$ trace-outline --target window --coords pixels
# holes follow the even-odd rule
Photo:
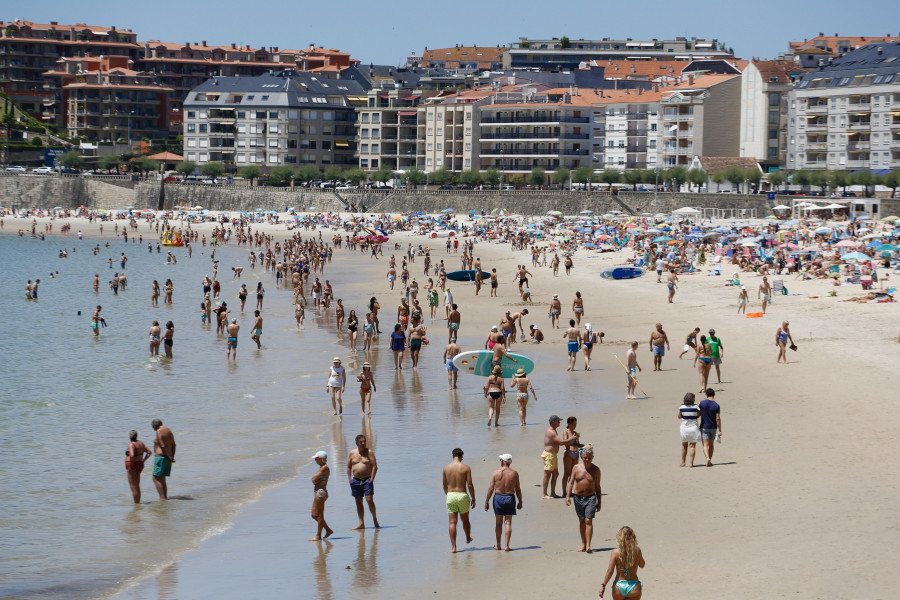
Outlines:
[[[361,118],[361,122],[364,123],[369,123],[370,121],[370,117],[368,113],[362,113]]]
[[[361,130],[361,138],[368,138],[369,136],[369,130],[368,128],[364,128],[362,129]]]
[[[468,110],[465,114],[465,118],[468,122],[469,121],[472,119],[472,113],[469,111]]]
[[[376,169],[379,167],[379,163],[378,159],[373,158],[371,161],[371,168]]]
[[[380,137],[380,129],[378,128],[373,128],[372,131],[372,137],[376,137],[374,138]]]
[[[431,167],[433,164],[433,162],[431,158],[428,158],[426,161],[426,166]]]
[[[769,106],[779,106],[780,102],[780,95],[776,93],[772,93],[770,94],[769,95]]]
[[[433,136],[433,129],[429,127],[428,129],[427,127],[427,136]]]
[[[200,124],[199,125],[199,132],[202,133],[206,133],[208,128],[207,125],[208,124],[202,123]]]
[[[428,143],[427,146],[427,151],[432,151],[433,149],[433,145],[432,143]]]
[[[427,113],[427,121],[433,121],[433,113],[429,113],[431,112]]]
[[[769,113],[769,124],[778,124],[779,120],[779,111],[775,110],[770,110]]]
[[[442,165],[442,158],[437,158],[435,163],[437,167],[443,166]]]
[[[194,133],[196,130],[196,125],[192,123],[188,123],[187,126],[187,132],[190,133]]]
[[[437,128],[436,133],[437,136],[441,137],[443,134],[443,128]]]
[[[191,148],[197,147],[197,140],[194,138],[189,138],[187,141],[187,145],[190,149]]]
[[[192,119],[196,118],[196,112],[194,111],[188,111],[187,114],[187,118]]]
[[[464,161],[464,165],[467,169],[468,168],[471,166],[471,160],[468,158],[467,157]]]
[[[273,119],[277,119],[278,117],[278,111],[269,111],[268,114],[268,118]]]
[[[331,148],[331,141],[327,140],[323,140],[321,144],[322,149],[325,150],[330,150]],[[373,151],[376,151],[376,148],[374,144],[373,147]]]
[[[465,143],[465,151],[471,151],[471,143],[467,143],[469,142]]]
[[[189,152],[188,154],[187,152],[187,159],[191,161],[195,161],[196,159],[197,154],[193,152]]]
[[[241,163],[247,162],[246,161],[246,154],[241,153],[243,154],[237,154],[236,162]]]
[[[277,124],[272,124],[271,126],[270,124],[269,131],[271,133],[277,133],[279,132],[279,128]]]
[[[380,113],[376,113],[372,115],[372,123],[380,123]]]
[[[363,168],[368,168],[368,160],[367,158],[363,158],[361,159],[360,160],[360,166]]]
[[[372,152],[374,153],[378,153],[379,151],[379,144],[375,143],[373,143],[372,146]]]
[[[239,119],[245,119],[246,117],[246,111],[238,111],[237,115]]]
[[[768,131],[768,139],[772,140],[777,139],[778,139],[778,130],[776,129],[772,129]]]
[[[466,136],[470,136],[472,135],[472,131],[471,127],[467,127],[466,129],[465,127],[465,134]]]
[[[200,139],[199,141],[199,145],[201,148],[208,147],[209,143],[209,140],[207,139]]]
[[[292,120],[296,120],[298,117],[298,111],[294,110],[291,110],[287,112],[288,115],[287,119]]]
[[[266,117],[266,112],[264,111],[256,111],[256,113],[255,117],[258,119],[265,119]]]
[[[361,152],[364,153],[368,153],[369,151],[369,144],[365,143],[361,144]]]
[[[278,146],[278,140],[274,139],[270,140],[269,139],[269,144],[268,144],[270,148],[277,148]]]
[[[436,146],[436,150],[439,152],[443,151],[442,150],[442,143],[437,143]]]

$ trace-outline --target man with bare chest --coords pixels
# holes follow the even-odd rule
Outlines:
[[[356,436],[355,441],[357,448],[351,451],[348,457],[347,474],[351,490],[351,495],[355,499],[359,520],[359,524],[352,529],[359,530],[365,529],[363,500],[364,496],[371,513],[375,528],[380,528],[376,514],[376,509],[373,498],[374,490],[374,478],[378,469],[374,452],[366,447],[366,436],[361,434]]]
[[[462,462],[464,454],[460,447],[452,450],[453,461],[443,468],[443,487],[445,495],[449,521],[449,534],[451,542],[451,553],[457,553],[456,543],[457,525],[460,518],[463,522],[463,527],[467,543],[473,542],[469,517],[469,510],[475,506],[475,492],[470,468]]]
[[[572,475],[568,483],[566,491],[566,505],[570,506],[574,499],[576,516],[579,520],[579,528],[581,540],[580,552],[592,553],[591,545],[593,529],[592,522],[601,505],[600,469],[593,464],[594,454],[592,445],[588,444],[582,450],[582,464],[573,465]]]
[[[574,371],[578,351],[581,344],[581,338],[579,329],[576,327],[576,323],[574,319],[569,320],[570,327],[563,333],[563,338],[568,340],[567,346],[568,358],[568,364],[567,371]]]
[[[505,524],[505,551],[510,551],[511,526],[512,516],[517,515],[517,509],[522,509],[523,504],[518,472],[510,468],[512,458],[511,454],[503,454],[499,456],[500,466],[492,475],[491,482],[484,505],[484,510],[488,512],[490,500],[493,494],[493,505],[495,516],[495,528],[496,544],[493,549],[499,551],[501,547],[501,533]]]
[[[661,371],[661,362],[666,350],[669,349],[669,341],[661,323],[657,323],[655,329],[652,333],[650,339],[650,346],[653,358],[654,371]]]

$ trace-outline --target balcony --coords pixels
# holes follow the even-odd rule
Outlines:
[[[558,140],[586,140],[590,138],[590,134],[562,133],[529,133],[512,132],[508,133],[494,133],[492,134],[484,133],[479,136],[480,140],[528,139],[539,140],[545,140],[549,139]]]
[[[806,123],[806,130],[811,131],[827,131],[828,126],[827,122],[822,121],[820,122],[810,122]]]
[[[847,151],[852,152],[858,152],[863,150],[868,151],[870,148],[870,141],[860,141],[858,142],[854,142],[848,143],[846,147]]]
[[[681,113],[677,114],[664,114],[664,121],[693,121],[694,117],[693,113]]]
[[[851,121],[848,125],[848,127],[851,131],[864,130],[869,129],[871,125],[869,121]]]
[[[630,120],[643,120],[647,119],[648,115],[648,113],[644,112],[638,112],[636,113],[628,113],[627,118]]]
[[[827,114],[827,104],[816,104],[814,105],[808,105],[806,111],[807,114]]]
[[[870,168],[870,162],[867,158],[863,160],[847,160],[847,168]]]
[[[812,150],[827,150],[827,142],[811,142],[806,144],[806,148]]]
[[[556,116],[558,117],[521,115],[513,117],[483,117],[480,124],[503,124],[545,123],[588,123],[590,118],[584,117],[572,117]]]

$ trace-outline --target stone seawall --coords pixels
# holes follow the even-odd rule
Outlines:
[[[499,208],[523,215],[541,215],[556,209],[565,215],[576,215],[585,210],[600,214],[620,210],[631,214],[667,212],[683,207],[731,209],[755,209],[757,218],[767,216],[775,202],[762,195],[661,193],[621,191],[617,196],[596,192],[509,191],[500,192],[462,191],[409,191],[387,192],[344,190],[335,191],[259,187],[192,184],[173,184],[100,177],[15,175],[2,173],[0,177],[0,206],[17,209],[85,206],[110,210],[129,208],[171,209],[177,206],[198,206],[214,211],[232,210],[253,211],[257,209],[282,211],[291,207],[301,210],[335,211],[344,210],[345,203],[367,208],[367,212],[392,213],[421,211],[434,214],[450,207],[460,215],[472,210],[488,213]]]

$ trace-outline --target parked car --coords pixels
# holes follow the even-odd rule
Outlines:
[[[79,169],[75,168],[62,168],[60,173],[67,174],[80,174],[81,172]]]
[[[23,173],[27,172],[26,168],[22,166],[11,166],[6,168],[6,171],[11,172]]]
[[[180,181],[180,179],[176,176],[168,176],[163,179],[164,184],[165,183],[175,183]]]
[[[222,182],[218,179],[207,178],[202,181],[203,184],[212,185],[216,185],[221,183]]]
[[[31,170],[31,173],[38,174],[52,174],[54,171],[51,167],[45,166],[41,167],[38,167]]]

